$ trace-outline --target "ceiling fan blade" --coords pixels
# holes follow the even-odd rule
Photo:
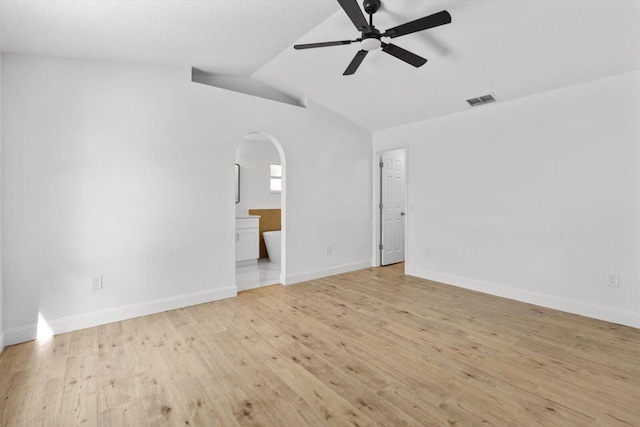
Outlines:
[[[393,38],[425,30],[431,28],[451,23],[451,15],[445,10],[410,22],[394,27],[386,31],[382,36]]]
[[[423,65],[427,62],[427,59],[421,57],[406,50],[395,45],[391,44],[382,43],[382,50],[386,53],[391,55],[415,67],[419,67]]]
[[[361,51],[358,51],[353,59],[343,74],[344,75],[350,75],[354,74],[366,56],[368,52],[369,51],[363,50],[359,50]]]
[[[302,44],[294,45],[294,49],[300,50],[301,49],[307,49],[312,48],[325,47],[351,44],[354,41],[348,40],[341,40],[343,41],[338,41],[324,42],[316,43]]]
[[[363,31],[367,26],[368,28],[368,23],[361,9],[356,0],[337,0],[345,12],[349,17],[355,26],[359,31]]]

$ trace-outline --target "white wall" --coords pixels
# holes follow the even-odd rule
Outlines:
[[[235,160],[240,166],[240,202],[236,204],[236,215],[247,215],[249,209],[281,209],[281,197],[280,193],[271,193],[270,188],[270,164],[281,164],[280,156],[274,144],[269,141],[260,141],[243,139],[239,142]]]
[[[4,54],[2,64],[3,155],[2,160],[2,234],[6,337],[7,344],[33,338],[39,312],[56,333],[133,316],[235,295],[234,222],[234,164],[237,140],[251,131],[264,131],[276,137],[285,151],[287,164],[287,280],[291,282],[370,265],[370,183],[371,133],[314,103],[305,109],[191,82],[190,69]],[[89,290],[91,274],[103,274],[103,290]],[[333,243],[333,254],[324,256],[324,245]]]
[[[2,352],[4,345],[4,322],[3,297],[2,264],[2,228],[0,225],[0,352]],[[1,174],[2,142],[2,94],[2,54],[0,54],[0,224],[2,223],[1,212],[2,198],[1,189],[2,187],[1,180],[2,172]]]
[[[639,238],[640,234],[639,73],[634,72],[507,102],[489,105],[457,114],[374,133],[374,152],[385,146],[408,145],[408,255],[406,269],[409,274],[624,324],[640,327]],[[607,287],[607,272],[620,273],[620,288]],[[425,248],[430,248],[431,256],[426,256]]]

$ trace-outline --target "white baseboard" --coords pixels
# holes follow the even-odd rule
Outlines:
[[[506,298],[537,305],[548,308],[633,327],[640,328],[640,313],[622,310],[610,307],[598,305],[582,301],[514,288],[454,275],[412,267],[407,267],[406,274],[429,280]]]
[[[54,335],[101,325],[147,315],[219,300],[237,296],[236,285],[221,288],[154,300],[96,311],[57,319],[50,319],[46,322]],[[37,339],[37,323],[7,329],[4,331],[5,345],[10,345]]]
[[[5,344],[5,335],[3,331],[0,331],[0,354],[4,348]],[[0,324],[2,322],[1,318],[0,320]]]
[[[338,265],[325,268],[287,275],[284,285],[290,285],[302,282],[321,278],[338,274],[340,274],[371,267],[371,260],[357,262]]]

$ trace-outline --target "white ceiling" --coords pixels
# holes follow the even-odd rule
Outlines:
[[[468,109],[465,99],[493,92],[501,102],[540,92],[634,70],[640,68],[640,0],[435,0],[429,1],[383,0],[383,7],[374,17],[374,24],[381,30],[445,9],[451,13],[453,20],[451,24],[394,39],[390,41],[428,59],[427,65],[416,69],[380,51],[370,52],[354,76],[341,75],[359,48],[356,44],[298,51],[292,49],[292,44],[357,38],[359,34],[335,0],[132,1],[105,1],[87,0],[65,1],[1,1],[0,6],[0,51],[68,57],[191,66],[219,75],[250,76],[295,98],[310,98],[373,131]]]
[[[191,66],[213,73],[238,76],[250,75],[291,45],[312,28],[340,9],[336,0],[211,0],[205,1],[183,0],[128,0],[112,1],[90,0],[58,1],[14,1],[0,0],[0,51],[79,58],[187,66]]]

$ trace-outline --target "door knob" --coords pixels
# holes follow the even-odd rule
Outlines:
[[[401,212],[400,215],[403,216],[405,215],[405,212]]]

